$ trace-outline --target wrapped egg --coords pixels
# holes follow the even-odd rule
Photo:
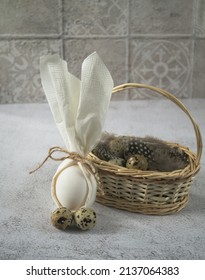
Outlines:
[[[53,178],[52,183],[52,196],[57,205],[61,205],[67,208],[72,211],[77,210],[85,205],[85,203],[90,207],[94,203],[96,195],[97,185],[96,179],[95,179],[94,175],[89,172],[86,168],[81,165],[81,167],[73,161],[69,159],[65,159],[58,168],[56,173]]]
[[[60,207],[62,208],[58,208],[52,213],[51,217],[51,221],[54,226],[59,229],[63,229],[64,230],[71,225],[73,218],[73,214],[70,210],[65,207]]]
[[[82,208],[75,212],[74,217],[76,224],[81,230],[87,230],[91,229],[95,226],[96,222],[96,214],[94,210],[90,208]]]

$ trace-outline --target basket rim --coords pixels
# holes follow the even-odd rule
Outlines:
[[[117,175],[124,177],[124,176],[132,178],[140,179],[153,180],[153,179],[158,180],[177,180],[175,179],[181,180],[192,177],[196,175],[200,169],[200,165],[198,161],[197,162],[197,157],[196,155],[192,150],[185,146],[183,146],[177,143],[164,141],[166,142],[165,143],[171,146],[177,146],[187,154],[189,159],[189,164],[183,169],[175,170],[170,172],[154,171],[148,171],[133,169],[128,169],[128,168],[115,165],[108,162],[100,159],[92,153],[92,152],[88,154],[88,157],[93,163],[97,168],[99,170]]]

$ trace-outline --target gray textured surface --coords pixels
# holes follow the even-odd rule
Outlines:
[[[31,169],[44,158],[49,147],[56,145],[63,146],[62,141],[53,120],[47,104],[13,105],[0,105],[0,143],[1,147],[0,154],[0,228],[0,259],[205,259],[205,222],[204,218],[205,208],[205,162],[203,156],[201,171],[196,177],[190,192],[190,201],[186,208],[179,213],[167,216],[149,216],[137,214],[106,207],[96,203],[94,207],[97,213],[98,219],[96,227],[90,232],[81,232],[74,230],[62,232],[54,228],[50,222],[50,214],[55,208],[50,193],[50,182],[59,163],[50,160],[37,172],[32,175],[27,174]],[[195,150],[195,139],[193,129],[186,116],[167,100],[159,100],[139,101],[111,102],[105,129],[121,134],[131,134],[143,136],[147,134],[186,145]],[[204,109],[205,99],[184,100],[184,102],[190,110],[200,126],[203,138],[205,136],[205,116]]]
[[[205,19],[204,15],[205,5],[205,1],[203,0],[199,0],[195,1],[195,3],[196,6],[195,9],[195,21],[194,25],[195,29],[194,31],[197,37],[205,38]]]
[[[41,102],[45,101],[45,94],[43,93],[42,86],[40,82],[40,72],[39,70],[40,56],[45,55],[49,53],[57,53],[61,54],[61,40],[52,40],[11,40],[13,41],[0,40],[0,53],[3,55],[0,55],[0,103],[18,103]]]
[[[81,37],[90,36],[112,36],[124,36],[128,34],[127,30],[128,28],[128,0],[118,0],[112,1],[103,0],[99,1],[93,0],[94,1],[74,0],[70,0],[64,2],[64,31],[66,36],[77,36]]]
[[[68,62],[69,71],[79,76],[83,59],[93,51],[97,51],[109,69],[116,85],[126,82],[135,82],[152,84],[169,90],[179,98],[205,97],[204,86],[205,50],[204,46],[205,42],[205,0],[100,0],[33,0],[0,0],[0,103],[23,103],[44,102],[45,98],[40,86],[39,61],[40,56],[47,53],[60,53]],[[132,94],[128,95],[119,94],[115,98],[120,99],[133,98]],[[148,97],[148,95],[139,94],[138,99]]]
[[[205,44],[205,40],[197,40],[195,43],[195,51],[196,55],[194,63],[193,85],[193,92],[194,96],[199,97],[204,97],[205,95],[205,78],[204,80],[205,74],[205,61],[204,56]]]
[[[191,75],[192,49],[192,40],[184,39],[175,39],[163,39],[159,40],[147,39],[132,39],[130,43],[130,76],[131,81],[141,81],[141,83],[150,84],[154,85],[161,88],[165,88],[166,90],[171,92],[178,97],[188,98],[191,97],[192,91]],[[150,95],[139,95],[144,96],[150,97]]]
[[[60,20],[61,14],[60,10],[61,4],[60,6],[61,0],[34,0],[36,1],[28,0],[18,0],[14,1],[10,0],[1,0],[0,7],[0,33],[6,35],[29,35],[33,34],[38,35],[58,35],[61,31],[61,27]]]
[[[193,4],[194,0],[189,1],[185,0],[180,0],[180,4],[178,0],[171,0],[173,1],[165,0],[164,1],[158,0],[130,0],[130,30],[131,34],[192,34],[192,26]]]

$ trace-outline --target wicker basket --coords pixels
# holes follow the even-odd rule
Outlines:
[[[190,187],[193,180],[200,168],[200,160],[202,152],[202,140],[199,128],[191,115],[187,109],[176,97],[164,90],[155,87],[142,84],[129,83],[127,84],[119,85],[113,89],[113,93],[121,91],[125,89],[134,88],[145,88],[151,90],[160,94],[167,98],[177,105],[189,118],[193,125],[195,131],[197,144],[197,154],[194,153],[188,148],[175,143],[167,142],[170,146],[177,146],[187,154],[189,159],[189,164],[183,169],[170,172],[142,171],[117,166],[101,160],[92,154],[88,155],[90,159],[96,167],[101,181],[102,187],[104,191],[104,196],[98,191],[96,201],[105,205],[133,212],[136,212],[146,214],[156,214],[161,215],[176,212],[184,208],[188,201]]]

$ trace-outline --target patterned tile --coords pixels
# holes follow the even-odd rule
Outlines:
[[[133,34],[192,34],[192,22],[193,4],[193,0],[156,0],[130,0],[130,33]]]
[[[48,53],[59,53],[61,48],[61,43],[57,40],[30,40],[26,41],[20,40],[14,40],[10,41],[0,41],[0,103],[23,103],[40,102],[45,101],[45,97],[42,88],[40,80],[39,65],[39,60],[40,56]]]
[[[204,79],[205,65],[203,58],[205,54],[205,0],[109,0],[35,0],[0,0],[0,103],[11,103],[44,102],[45,98],[40,82],[39,69],[39,57],[48,52],[61,53],[63,41],[64,46],[65,58],[68,62],[70,72],[80,78],[81,64],[85,57],[96,50],[104,61],[111,73],[115,85],[129,81],[150,84],[166,89],[181,98],[196,97],[205,97],[204,89],[205,85]],[[146,98],[150,97],[149,91],[139,90],[136,96],[136,90],[131,90],[128,94],[124,92],[113,95],[113,99],[121,100],[125,99]],[[193,95],[192,92],[192,76],[193,78]],[[154,97],[158,95],[150,95]]]
[[[205,39],[199,39],[195,41],[195,48],[194,65],[193,84],[193,97],[196,97],[205,98],[205,77],[204,79],[205,71],[205,59],[204,61],[205,53]]]
[[[60,0],[14,0],[16,1],[0,0],[0,34],[13,34],[17,35],[34,34],[58,34],[61,32],[60,27]]]
[[[197,37],[205,37],[205,1],[203,0],[196,0],[196,7],[195,24],[195,30],[194,30]]]
[[[103,36],[115,36],[126,35],[128,27],[127,24],[128,13],[127,8],[127,0],[109,0],[111,1],[103,0],[90,0],[86,1],[82,0],[70,0],[64,2],[64,29],[65,35],[78,37],[79,36],[96,36],[94,35]]]
[[[68,63],[69,71],[75,75],[80,78],[81,66],[84,59],[90,54],[95,51],[99,54],[101,58],[108,68],[113,78],[115,86],[116,85],[123,83],[127,81],[126,74],[126,58],[127,52],[126,47],[126,43],[124,39],[74,39],[70,40],[65,40],[65,57]],[[121,95],[119,93],[118,97]]]
[[[146,84],[150,84],[158,87],[163,88],[181,98],[187,98],[191,96],[191,75],[192,47],[192,41],[183,39],[157,40],[138,40],[132,39],[130,46],[130,68],[131,66],[130,80],[133,81]],[[141,94],[137,95],[131,97],[133,98],[144,97],[149,97],[149,94]]]

